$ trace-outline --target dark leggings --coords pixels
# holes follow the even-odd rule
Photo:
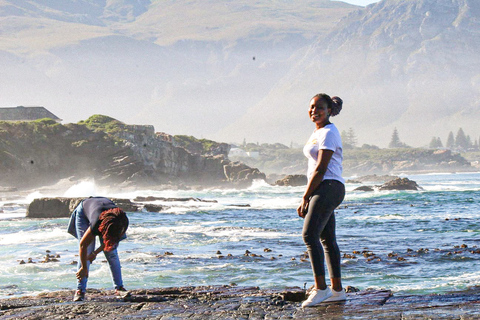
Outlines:
[[[344,184],[336,180],[324,180],[313,194],[308,207],[308,211],[305,217],[302,235],[309,255],[314,275],[317,276],[325,276],[324,258],[326,261],[330,278],[341,278],[340,261],[340,252],[336,241],[334,209],[340,205],[344,198],[345,194],[345,188]]]

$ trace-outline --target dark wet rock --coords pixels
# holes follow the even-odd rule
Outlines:
[[[77,198],[58,197],[54,198],[41,198],[33,200],[28,207],[26,217],[31,218],[48,218],[69,217],[70,215],[76,207],[84,198]],[[138,212],[142,210],[142,208],[149,212],[161,212],[168,208],[167,206],[148,203],[144,204],[140,202],[159,201],[184,202],[189,201],[215,203],[217,203],[217,200],[208,200],[190,197],[188,198],[173,198],[151,197],[136,197],[133,203],[130,199],[114,198],[110,199],[123,210],[127,212]]]
[[[76,303],[72,302],[73,290],[46,293],[35,296],[0,300],[0,317],[7,319],[121,319],[144,319],[148,318],[163,319],[332,319],[476,319],[480,316],[480,288],[472,288],[464,292],[424,295],[394,295],[390,290],[368,290],[347,293],[347,302],[325,303],[313,308],[300,309],[300,302],[305,298],[305,290],[299,288],[271,289],[262,290],[257,287],[217,286],[202,286],[200,287],[189,287],[131,290],[128,297],[116,297],[113,291],[88,289],[85,302]]]
[[[382,190],[419,190],[420,188],[416,182],[407,178],[398,178],[393,180],[392,180],[381,185],[379,189]]]
[[[165,206],[153,204],[146,204],[145,203],[144,208],[147,212],[156,212],[156,213],[160,212],[165,209]]]
[[[344,288],[346,293],[353,293],[358,292],[361,290],[357,288],[352,286],[347,286]]]
[[[185,202],[189,201],[202,202],[216,203],[219,201],[215,200],[208,200],[197,198],[190,197],[178,198],[171,198],[159,197],[149,196],[145,197],[141,196],[137,196],[134,200],[134,201],[139,202],[158,201],[177,202]]]
[[[52,218],[69,217],[73,211],[84,198],[65,198],[60,197],[56,198],[44,198],[34,199],[27,208],[26,218]],[[129,199],[122,199],[112,198],[111,200],[123,210],[127,212],[135,212],[141,209],[139,205],[131,202]]]
[[[356,188],[352,191],[357,191],[372,192],[374,191],[374,188],[370,186],[361,186]]]
[[[303,186],[307,185],[308,179],[306,175],[288,175],[281,179],[276,181],[275,184],[277,186]]]
[[[229,204],[231,205],[227,205],[225,206],[234,207],[251,207],[251,205],[249,204]]]
[[[110,199],[120,208],[124,211],[127,212],[136,212],[141,210],[141,205],[134,203],[129,199],[113,198]]]
[[[48,218],[69,217],[71,213],[75,208],[84,198],[42,198],[38,199],[34,199],[27,208],[26,217],[31,218]]]
[[[388,190],[417,190],[422,189],[416,182],[407,178],[401,178],[397,177],[381,185],[371,186],[361,186],[354,189],[354,191],[364,191],[369,192],[373,191],[377,189],[381,191]]]
[[[266,180],[266,175],[258,170],[257,168],[252,168],[238,161],[230,162],[224,165],[224,170],[225,176],[229,182],[237,183],[239,186],[246,185],[250,185],[253,180]]]

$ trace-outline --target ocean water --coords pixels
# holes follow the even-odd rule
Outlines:
[[[301,235],[303,220],[295,214],[304,187],[275,187],[258,180],[251,188],[242,190],[165,191],[143,190],[127,193],[105,193],[92,182],[83,182],[56,196],[80,196],[99,195],[134,199],[138,196],[177,197],[194,197],[218,202],[152,202],[169,206],[167,211],[159,213],[129,213],[130,225],[127,238],[119,247],[125,286],[129,289],[195,285],[232,284],[275,288],[312,286],[313,279],[309,260],[304,257],[305,248]],[[348,184],[345,202],[336,211],[337,235],[342,257],[343,284],[361,288],[389,289],[401,293],[438,293],[462,290],[471,286],[480,285],[480,173],[405,175],[423,187],[422,191],[354,192],[355,184]],[[77,241],[66,232],[68,218],[46,219],[25,219],[26,205],[36,197],[52,195],[36,192],[24,197],[0,202],[0,298],[28,295],[42,292],[75,288],[75,265],[71,263],[77,260]],[[112,288],[108,267],[101,253],[91,267],[89,288]],[[51,255],[59,255],[58,262],[41,263],[48,249]],[[20,264],[21,259],[27,262],[30,257],[33,263]]]

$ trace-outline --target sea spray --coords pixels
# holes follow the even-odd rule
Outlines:
[[[83,197],[98,196],[97,190],[97,186],[93,180],[85,180],[87,181],[82,181],[70,187],[63,195],[65,197]]]

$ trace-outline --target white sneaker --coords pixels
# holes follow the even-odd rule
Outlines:
[[[332,296],[332,292],[328,286],[325,290],[313,289],[307,299],[302,303],[302,307],[310,307],[315,306],[321,303]]]
[[[341,301],[345,301],[346,299],[346,293],[344,289],[341,289],[341,291],[338,291],[338,292],[333,289],[331,289],[332,293],[332,296],[323,301],[326,302],[330,302]]]

